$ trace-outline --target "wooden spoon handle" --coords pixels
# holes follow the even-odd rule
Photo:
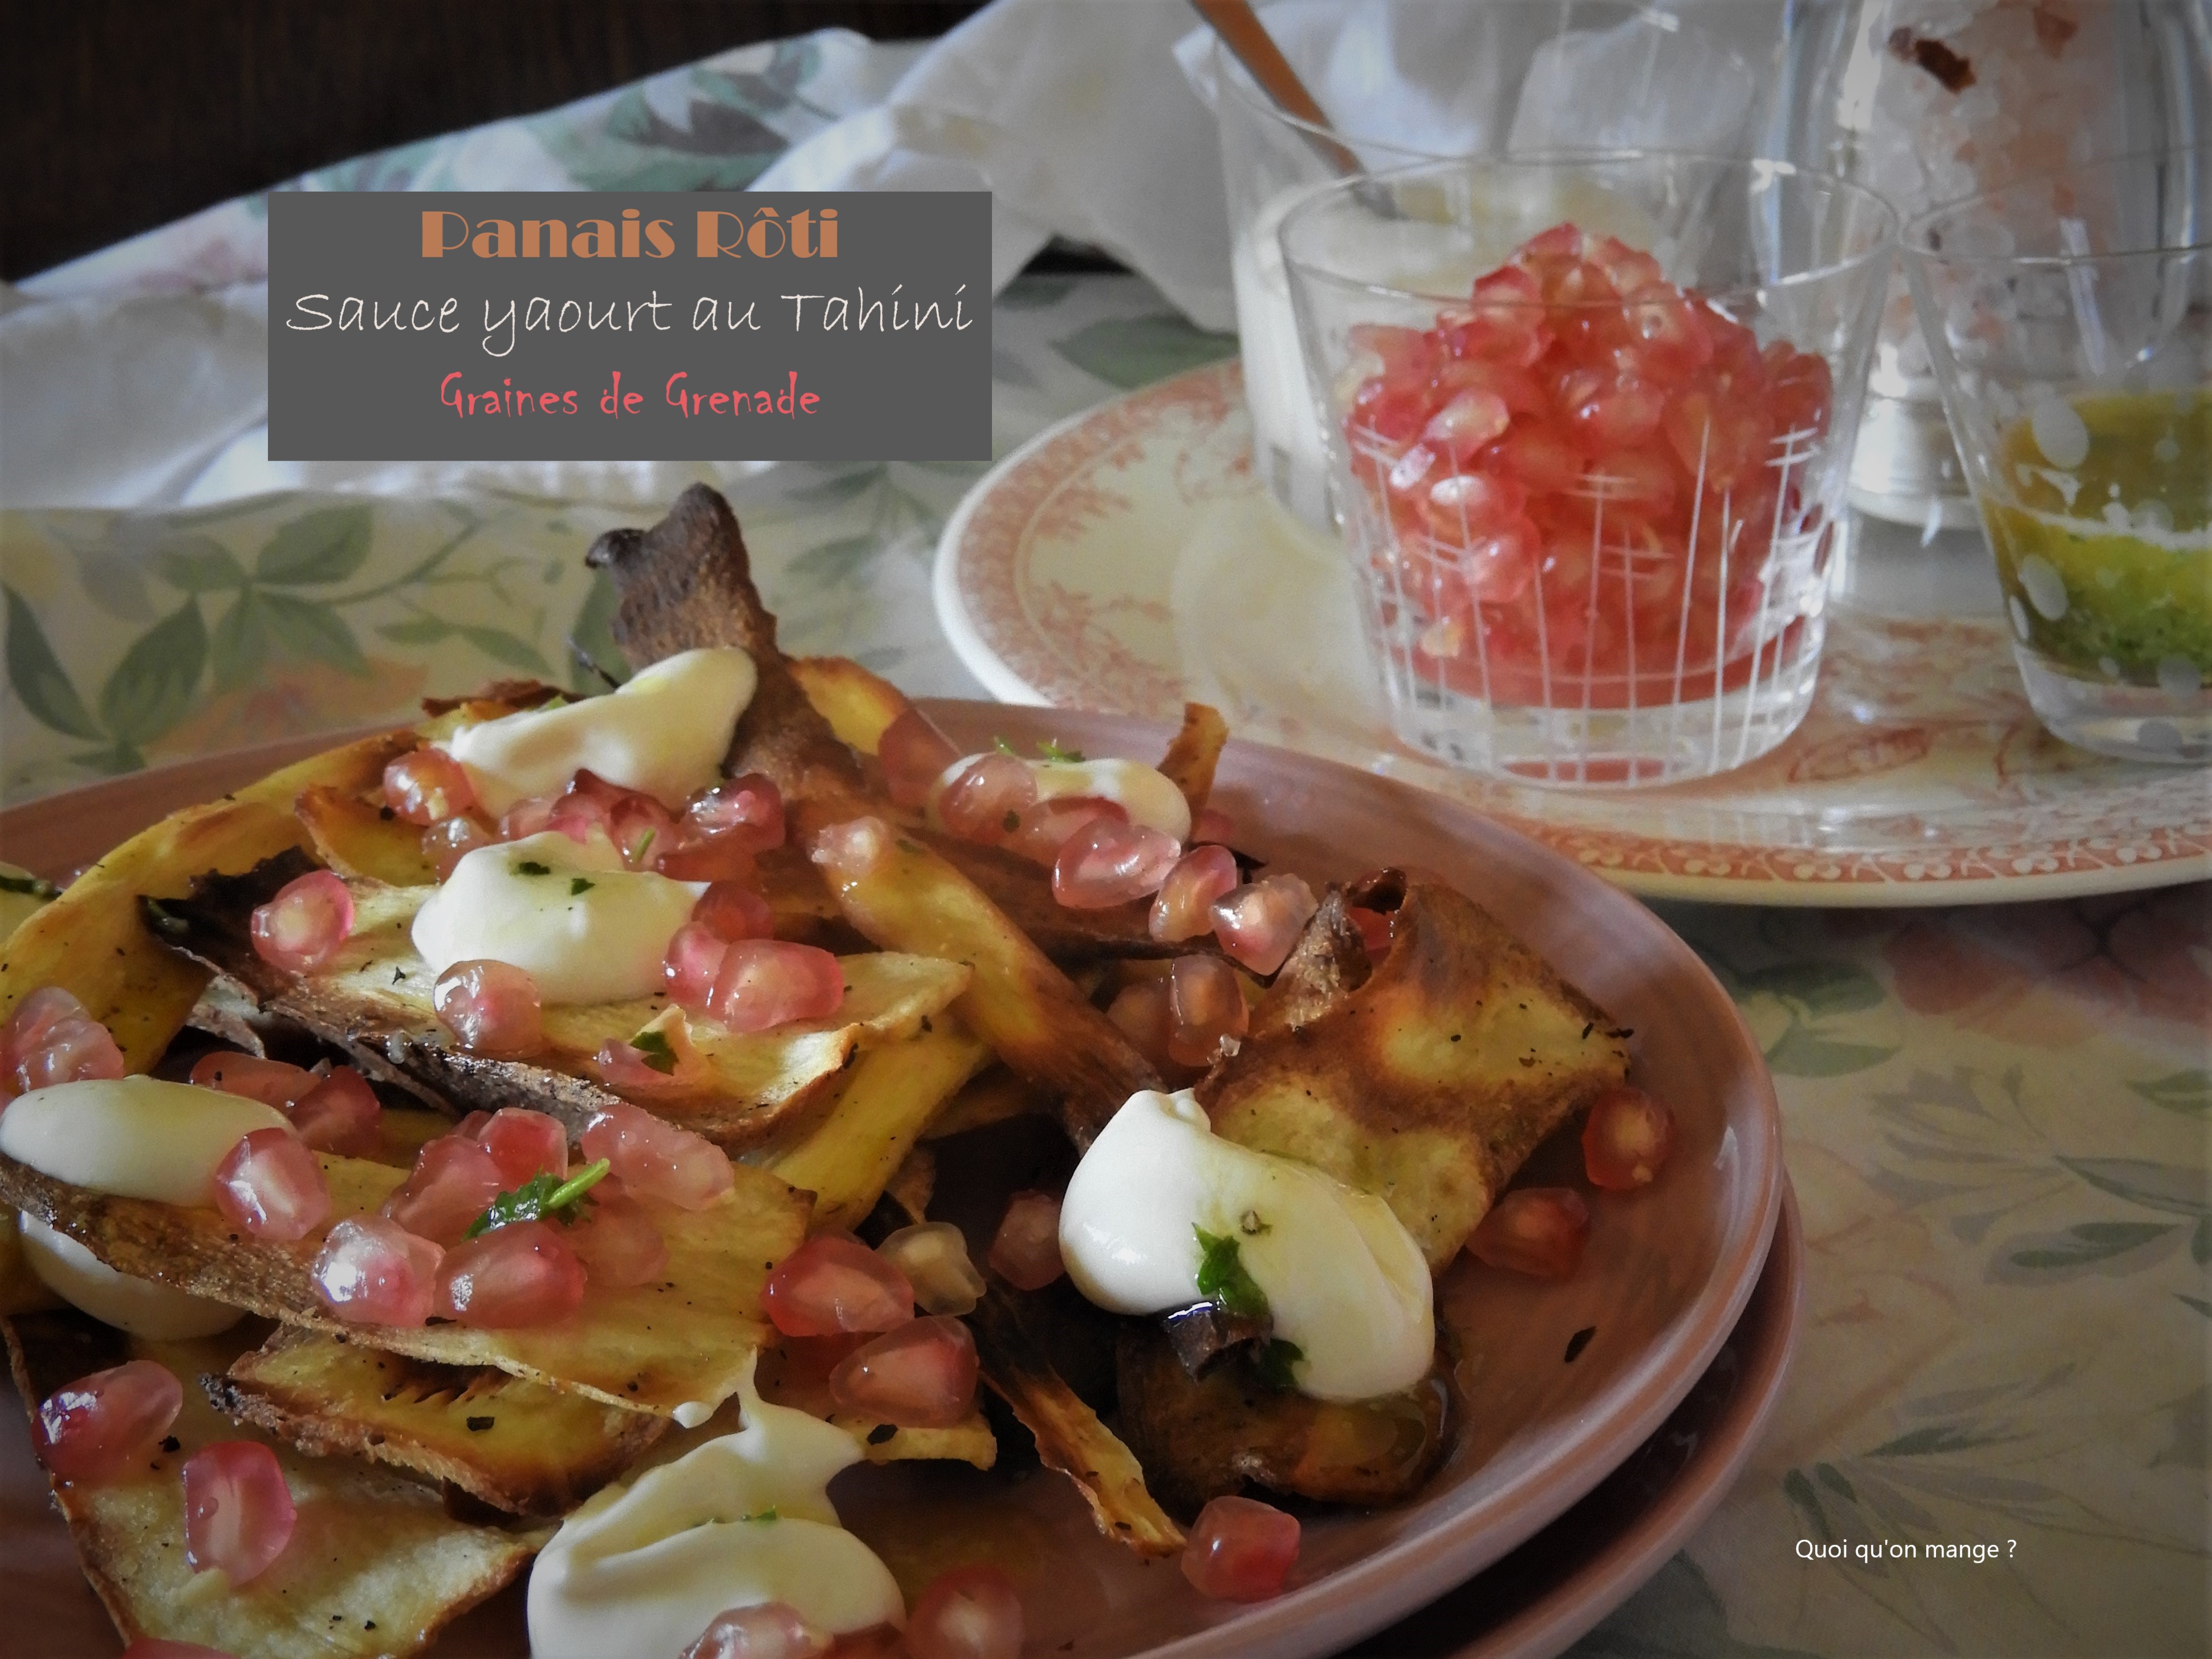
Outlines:
[[[1353,177],[1366,171],[1357,156],[1333,135],[1332,124],[1266,29],[1249,0],[1193,0],[1193,4],[1254,79],[1284,113],[1319,131],[1309,136],[1316,149],[1342,174]]]

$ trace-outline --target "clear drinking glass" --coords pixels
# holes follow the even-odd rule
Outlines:
[[[1280,231],[1317,418],[1330,451],[1334,514],[1359,580],[1368,633],[1401,738],[1456,764],[1558,785],[1646,785],[1706,775],[1746,763],[1782,742],[1809,708],[1824,635],[1826,579],[1898,217],[1873,191],[1784,163],[1648,152],[1434,163],[1333,187],[1291,211]],[[1541,233],[1516,274],[1492,274]]]
[[[1214,105],[1232,238],[1233,290],[1256,465],[1273,497],[1309,524],[1328,530],[1327,448],[1305,389],[1298,337],[1277,234],[1282,218],[1303,199],[1340,181],[1346,156],[1368,172],[1511,149],[1622,149],[1658,142],[1724,152],[1745,142],[1756,117],[1756,76],[1747,62],[1778,37],[1775,18],[1764,6],[1704,7],[1690,16],[1633,0],[1409,0],[1348,7],[1340,0],[1289,0],[1266,8],[1269,33],[1332,121],[1328,131],[1284,113],[1217,39],[1196,78]]]
[[[2212,144],[2160,149],[2029,178],[1918,217],[1905,234],[1905,260],[1948,415],[1997,565],[2019,665],[2034,711],[2056,736],[2101,753],[2142,760],[2203,763],[2212,754]]]

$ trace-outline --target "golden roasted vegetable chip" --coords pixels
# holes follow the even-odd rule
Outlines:
[[[669,1420],[521,1380],[494,1368],[453,1368],[391,1353],[338,1336],[287,1326],[203,1382],[216,1408],[313,1456],[349,1453],[451,1484],[495,1509],[526,1516],[556,1518],[620,1474],[665,1431]]]
[[[1217,1066],[1197,1089],[1218,1133],[1250,1147],[1298,1159],[1385,1200],[1423,1249],[1433,1271],[1449,1262],[1520,1164],[1543,1139],[1627,1071],[1626,1033],[1475,903],[1449,888],[1389,874],[1351,896],[1369,907],[1395,910],[1392,948],[1361,983],[1341,969],[1335,950],[1310,951],[1317,937],[1341,938],[1344,895],[1331,893],[1295,957],[1255,1014],[1253,1030],[1237,1053]],[[1337,975],[1318,994],[1299,969],[1327,965]]]
[[[184,1407],[145,1474],[108,1484],[55,1482],[54,1498],[70,1527],[88,1577],[126,1641],[143,1636],[191,1643],[258,1659],[334,1659],[335,1656],[411,1655],[427,1645],[447,1622],[504,1586],[523,1570],[545,1534],[467,1524],[450,1516],[437,1489],[348,1458],[314,1458],[276,1447],[297,1510],[292,1540],[273,1565],[242,1587],[203,1581],[185,1562],[181,1464],[210,1443],[260,1437],[224,1420],[190,1384],[195,1375],[223,1368],[249,1337],[239,1332],[185,1344],[134,1340],[73,1310],[21,1316],[3,1322],[11,1370],[27,1408],[74,1379],[137,1357],[164,1364],[185,1383]]]
[[[1229,736],[1228,726],[1218,710],[1205,703],[1186,702],[1182,723],[1158,769],[1179,787],[1194,821],[1208,803],[1218,760]]]
[[[344,878],[358,878],[399,887],[434,884],[437,878],[436,866],[422,852],[423,828],[398,818],[389,810],[356,794],[318,785],[301,792],[295,809],[317,859]]]
[[[738,1164],[733,1192],[695,1212],[650,1206],[670,1255],[665,1279],[642,1287],[589,1287],[579,1311],[557,1324],[483,1331],[448,1323],[410,1328],[345,1324],[319,1297],[309,1274],[321,1237],[287,1244],[241,1235],[218,1211],[104,1195],[58,1182],[0,1155],[0,1201],[33,1214],[78,1241],[109,1267],[288,1323],[349,1336],[354,1342],[452,1366],[489,1367],[631,1409],[667,1415],[691,1401],[714,1407],[735,1390],[744,1364],[764,1337],[758,1295],[768,1270],[802,1239],[811,1200],[769,1173]],[[405,1174],[382,1164],[325,1155],[320,1160],[332,1194],[332,1221],[374,1212]]]
[[[813,708],[827,720],[837,738],[863,755],[876,755],[883,732],[914,705],[900,689],[849,659],[838,657],[787,659],[788,669]]]
[[[530,1062],[486,1059],[454,1048],[432,1011],[433,975],[413,947],[408,927],[431,890],[356,883],[354,931],[333,961],[310,976],[291,975],[254,953],[247,932],[252,910],[307,866],[282,859],[243,876],[198,883],[193,896],[168,907],[172,942],[247,987],[265,1009],[352,1053],[372,1072],[401,1074],[463,1109],[526,1103],[561,1118],[574,1133],[617,1096],[603,1083],[597,1057],[606,1042],[628,1042],[670,1009],[665,994],[627,1003],[548,1007],[542,1018],[549,1048]],[[690,1026],[697,1066],[672,1072],[665,1088],[623,1090],[657,1114],[732,1149],[755,1146],[827,1103],[858,1052],[911,1037],[964,989],[969,973],[957,963],[921,956],[872,952],[841,958],[848,988],[843,1006],[831,1018],[742,1035],[703,1019]]]

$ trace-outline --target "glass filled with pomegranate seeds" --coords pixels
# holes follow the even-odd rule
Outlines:
[[[1281,233],[1312,394],[1331,448],[1334,514],[1357,573],[1368,634],[1401,738],[1449,762],[1544,784],[1620,787],[1698,778],[1746,763],[1782,742],[1810,708],[1823,639],[1826,586],[1841,531],[1846,471],[1897,227],[1894,211],[1866,189],[1779,162],[1643,153],[1450,162],[1409,168],[1325,191],[1285,217]],[[1419,272],[1476,272],[1465,285],[1437,283]]]

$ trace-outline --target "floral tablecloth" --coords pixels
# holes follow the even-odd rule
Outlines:
[[[1741,1481],[1689,1547],[1577,1649],[1585,1655],[2203,1654],[2208,1647],[2208,1370],[2211,1368],[2212,895],[2203,886],[2066,903],[1862,913],[1665,907],[1745,1009],[1776,1076],[1809,1249],[1804,1339],[1773,1430]],[[418,698],[520,672],[582,684],[570,641],[604,658],[609,596],[577,557],[599,530],[641,519],[635,507],[482,489],[436,499],[279,492],[173,512],[0,511],[7,673],[0,695],[0,801],[17,801],[119,770],[405,713]],[[702,465],[732,495],[791,647],[852,654],[919,693],[979,695],[933,623],[927,574],[938,529],[982,465]],[[579,186],[741,185],[784,144],[856,97],[848,37],[823,37],[718,59],[568,111],[369,159],[314,180],[325,188],[468,184],[520,147]],[[1234,348],[1194,329],[1136,277],[1025,276],[1002,294],[994,313],[994,447],[1001,453],[1061,415]],[[76,273],[76,288],[187,286],[252,276],[260,252],[255,204],[238,204],[112,252]],[[1837,1542],[1996,1543],[1996,1559],[1805,1560],[1803,1547]]]

